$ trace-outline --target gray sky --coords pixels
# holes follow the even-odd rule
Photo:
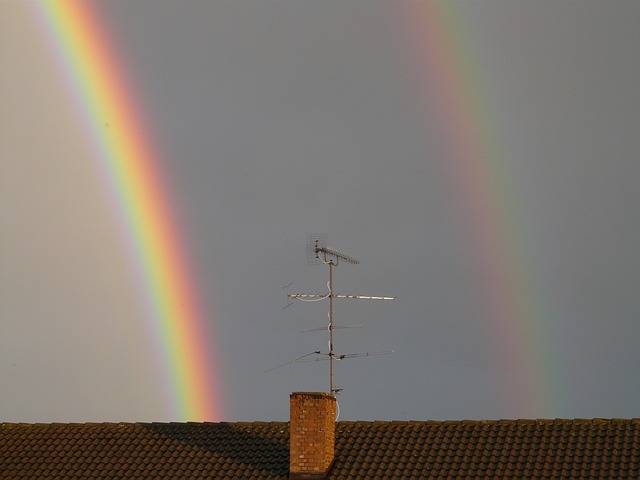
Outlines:
[[[137,92],[163,162],[215,338],[208,340],[218,359],[225,420],[287,420],[289,392],[328,389],[328,364],[296,364],[264,374],[265,369],[326,346],[325,334],[300,332],[326,323],[327,303],[286,305],[284,285],[306,292],[323,292],[329,275],[326,267],[306,264],[306,234],[327,232],[330,246],[362,260],[360,266],[340,265],[335,272],[335,290],[340,293],[398,295],[397,302],[335,302],[336,323],[363,324],[364,328],[336,331],[336,349],[345,353],[395,349],[392,355],[336,363],[341,419],[466,419],[544,417],[638,417],[640,312],[639,200],[640,153],[640,3],[633,1],[458,1],[449,18],[428,18],[417,3],[376,1],[192,1],[139,0],[98,2],[99,10]],[[163,400],[156,346],[150,338],[108,193],[92,160],[86,133],[39,25],[21,0],[0,2],[0,166],[0,360],[0,421],[159,421],[176,419]],[[494,204],[473,206],[475,196],[456,173],[455,144],[466,136],[444,139],[448,113],[441,108],[445,84],[429,83],[438,73],[427,52],[447,51],[448,46],[422,43],[434,38],[419,29],[442,27],[461,55],[449,57],[461,67],[459,81],[471,88],[482,109],[468,112],[467,120],[491,139],[492,153],[462,167],[482,196],[483,184]],[[515,317],[496,319],[487,297],[491,295]],[[507,246],[488,265],[481,244]],[[516,280],[502,284],[491,274],[514,270]],[[501,230],[483,221],[494,215]]]

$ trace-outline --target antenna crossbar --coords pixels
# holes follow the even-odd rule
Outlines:
[[[334,298],[351,299],[377,300],[394,300],[398,297],[380,296],[375,296],[353,295],[343,295],[337,294],[339,295],[334,295]]]
[[[394,353],[394,350],[386,350],[380,351],[344,354],[337,354],[335,353],[331,354],[328,352],[315,351],[300,357],[291,360],[266,370],[265,373],[293,363],[296,363],[326,361],[331,359],[336,360],[340,360],[361,357],[384,355]],[[309,358],[312,355],[316,355],[315,357]]]
[[[358,325],[334,325],[330,328],[334,329],[340,329],[359,328],[364,326],[360,324],[356,324]],[[319,327],[315,328],[303,329],[302,332],[324,331],[329,329],[329,328],[328,324],[327,326]]]
[[[394,353],[394,350],[387,350],[383,351],[379,351],[369,352],[357,353],[337,355],[336,358],[338,360],[353,358],[360,357],[383,355]]]
[[[313,302],[331,298],[332,299],[345,299],[368,300],[384,300],[386,301],[398,299],[394,296],[371,296],[361,295],[339,294],[333,294],[330,286],[330,291],[327,293],[291,293],[290,288],[292,284],[290,284],[282,288],[287,288],[287,305],[282,308],[286,308],[292,304],[294,300]]]
[[[325,299],[330,297],[334,298],[343,299],[353,299],[376,300],[394,300],[398,297],[382,296],[376,296],[354,295],[335,294],[303,293],[290,293],[287,295],[289,299],[298,299],[302,300],[307,299]]]

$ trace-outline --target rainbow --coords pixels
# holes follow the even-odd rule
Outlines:
[[[153,332],[162,352],[162,374],[167,380],[167,388],[173,416],[178,415],[178,420],[201,421],[219,420],[222,415],[222,403],[217,389],[218,381],[211,350],[207,344],[209,320],[200,307],[196,286],[176,217],[169,188],[160,166],[159,155],[150,136],[149,124],[141,113],[133,85],[122,66],[119,53],[110,42],[110,34],[92,1],[84,0],[33,2],[30,6],[47,35],[84,127],[94,149],[94,158],[106,184],[123,231],[123,236],[136,270],[145,304],[150,316]]]
[[[452,189],[452,200],[456,205],[474,272],[478,299],[488,321],[487,334],[497,342],[489,347],[495,352],[495,363],[501,367],[505,392],[499,392],[511,416],[529,417],[546,416],[551,414],[553,393],[558,396],[558,385],[554,385],[554,376],[548,342],[543,339],[544,324],[536,303],[534,275],[525,248],[526,240],[518,211],[517,196],[512,190],[507,161],[502,151],[497,127],[482,82],[482,70],[475,64],[471,43],[466,40],[464,23],[456,9],[457,2],[426,0],[410,0],[400,3],[411,52],[409,60],[417,71],[419,95],[430,117],[436,112],[439,122],[438,133],[446,159],[444,167]]]

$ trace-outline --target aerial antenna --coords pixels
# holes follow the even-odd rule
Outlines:
[[[327,247],[327,234],[314,234],[307,237],[306,253],[309,264],[323,264],[329,267],[328,293],[292,293],[290,289],[292,284],[287,285],[287,304],[284,308],[291,306],[295,300],[313,302],[329,299],[329,323],[327,327],[308,329],[302,331],[315,331],[328,330],[328,352],[315,351],[267,370],[270,371],[294,363],[328,360],[330,365],[330,393],[336,394],[343,390],[334,386],[334,361],[358,357],[381,355],[393,353],[393,350],[358,353],[338,354],[334,352],[333,331],[340,328],[354,328],[361,327],[361,325],[335,325],[333,317],[333,299],[387,300],[393,300],[397,297],[335,294],[333,290],[333,268],[338,266],[341,261],[351,264],[359,264],[358,260],[348,255]]]
[[[310,264],[317,264],[321,262],[328,265],[331,261],[336,267],[340,259],[351,264],[359,264],[358,260],[352,257],[336,251],[327,247],[327,234],[314,234],[307,237],[307,259]]]

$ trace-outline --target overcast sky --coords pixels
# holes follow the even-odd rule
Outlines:
[[[336,373],[342,420],[475,419],[555,417],[637,417],[640,394],[640,252],[640,81],[640,3],[636,1],[457,0],[440,19],[415,2],[366,0],[255,0],[225,1],[115,0],[96,3],[137,92],[167,175],[212,330],[226,421],[287,420],[289,392],[328,390],[328,365],[324,362],[289,365],[265,374],[263,370],[327,346],[325,332],[301,333],[301,329],[326,325],[327,302],[286,306],[285,284],[300,292],[325,292],[328,268],[306,263],[306,235],[326,232],[330,246],[361,260],[359,265],[339,265],[334,274],[337,293],[398,295],[396,302],[335,301],[335,323],[364,325],[361,329],[337,330],[335,344],[340,354],[394,349],[391,355],[337,362]],[[150,339],[112,206],[91,156],[86,133],[40,26],[21,0],[0,1],[0,392],[0,421],[175,421],[163,400],[155,346]],[[463,131],[447,140],[446,83],[439,83],[433,52],[447,52],[465,84],[481,102],[481,111],[466,110],[469,123],[491,138],[492,151],[457,167],[455,143],[466,139]],[[465,175],[495,203],[474,207],[474,196],[460,179]],[[488,266],[483,244],[505,246]],[[513,270],[519,272],[508,286],[490,275]],[[513,312],[512,318],[496,319],[493,304]],[[423,30],[439,27],[447,33],[440,36]]]

